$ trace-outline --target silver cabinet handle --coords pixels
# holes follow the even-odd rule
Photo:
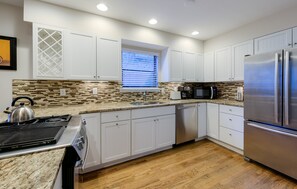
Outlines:
[[[279,87],[279,63],[278,65],[279,61],[279,57],[278,53],[275,53],[275,70],[274,87],[274,112],[275,122],[278,123],[279,121],[278,116],[279,118],[278,111],[278,103]]]
[[[231,117],[229,120],[230,121],[232,121]]]
[[[290,44],[289,42],[288,46],[292,46],[291,42]]]
[[[289,63],[289,53],[287,50],[285,53],[285,82],[284,91],[285,95],[284,102],[285,100],[284,105],[284,111],[285,125],[289,126],[289,88],[290,84],[289,77],[290,79],[289,66],[290,66]]]
[[[210,87],[211,93],[210,99],[213,99],[214,91],[213,87]]]
[[[96,78],[96,76],[93,77]]]

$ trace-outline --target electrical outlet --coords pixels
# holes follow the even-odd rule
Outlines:
[[[66,89],[60,89],[60,96],[66,96]]]
[[[98,89],[97,88],[93,88],[92,91],[93,95],[97,95],[98,93]]]

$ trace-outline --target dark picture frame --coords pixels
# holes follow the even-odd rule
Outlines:
[[[16,56],[17,50],[17,38],[13,37],[1,36],[0,34],[0,70],[17,70],[17,60]]]

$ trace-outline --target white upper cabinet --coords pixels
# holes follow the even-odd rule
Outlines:
[[[81,79],[92,80],[96,79],[96,37],[92,35],[83,34],[70,31],[66,32],[65,39],[65,62],[66,68],[65,66],[66,75],[67,79]]]
[[[171,50],[170,53],[170,81],[182,81],[183,79],[183,71],[182,56],[182,52],[180,51],[175,50]]]
[[[64,30],[58,28],[40,25],[34,23],[33,26],[33,78],[55,79],[59,79],[64,78]]]
[[[203,82],[204,80],[204,68],[203,55],[201,54],[197,54],[196,70],[196,81],[199,82]]]
[[[258,38],[257,37],[254,41],[254,44],[255,54],[257,54],[269,52],[292,47],[292,29],[287,29],[289,30],[286,30],[268,35]]]
[[[227,47],[216,51],[215,54],[215,81],[230,81],[232,80],[231,71],[231,63],[232,65],[231,58],[231,47]]]
[[[293,28],[293,47],[296,48],[297,46],[297,27]]]
[[[204,81],[207,82],[214,82],[215,79],[214,74],[214,52],[209,52],[204,54]]]
[[[251,40],[232,46],[232,75],[231,80],[240,81],[242,81],[244,78],[244,57],[247,55],[253,55],[253,40]]]
[[[183,53],[183,81],[188,82],[194,82],[196,80],[195,76],[197,59],[197,55],[196,53],[184,52]]]
[[[120,81],[121,79],[121,44],[120,40],[110,39],[105,38],[97,37],[97,79],[101,80],[114,81]]]

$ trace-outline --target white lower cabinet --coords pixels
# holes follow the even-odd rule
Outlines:
[[[207,136],[211,136],[210,137],[215,139],[219,139],[219,105],[217,104],[207,103]]]
[[[207,133],[207,104],[205,103],[199,103],[197,107],[198,109],[198,135],[198,139],[201,138],[206,137]]]
[[[155,146],[155,132],[156,118],[143,118],[145,119],[132,120],[132,155],[134,155],[154,150]]]
[[[119,121],[121,122],[116,122],[106,123],[101,125],[102,147],[102,163],[104,163],[116,160],[130,156],[130,150],[130,121]]]
[[[243,150],[243,145],[244,137],[243,135],[244,129],[243,108],[230,106],[222,105],[220,105],[220,140],[223,142],[233,146],[242,150]]]
[[[86,168],[93,167],[100,164],[101,162],[101,155],[100,150],[101,152],[100,145],[100,113],[95,113],[91,114],[83,114],[82,117],[84,123],[85,121],[86,125],[86,131],[88,139],[88,149],[86,159],[83,167]]]
[[[175,143],[175,106],[168,106],[170,107],[151,108],[135,110],[132,110],[132,118],[137,118],[132,120],[132,155],[135,155],[155,150],[156,149],[172,145]]]
[[[166,147],[175,143],[175,113],[174,115],[162,116],[158,117],[156,123],[156,148]]]

